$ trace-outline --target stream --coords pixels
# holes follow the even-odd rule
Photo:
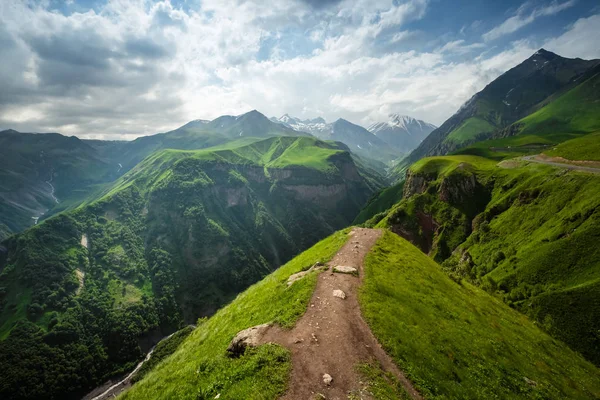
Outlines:
[[[138,363],[132,372],[128,374],[125,378],[114,384],[110,386],[100,394],[94,396],[95,393],[101,390],[112,382],[109,382],[95,389],[82,398],[82,400],[103,400],[115,397],[128,387],[130,386],[130,381],[133,376],[138,372],[145,362],[149,360],[156,347],[155,344],[150,350],[142,361]],[[170,337],[177,332],[177,331],[160,340],[157,344]],[[117,389],[121,388],[121,390]]]
[[[53,185],[52,186],[53,176],[53,171],[51,171],[50,178],[50,179],[44,182],[50,186],[51,190],[51,193],[50,193],[54,201],[58,204],[59,202],[58,198],[55,195],[55,189]]]

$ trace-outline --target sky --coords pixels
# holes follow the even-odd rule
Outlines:
[[[342,117],[363,126],[386,120],[391,112],[408,115],[439,125],[475,93],[505,71],[523,61],[541,47],[565,57],[600,58],[600,5],[594,0],[513,1],[455,0],[163,0],[0,0],[0,128],[31,132],[54,132],[86,138],[125,139],[171,130],[193,119],[213,119],[221,115],[237,115],[255,109],[270,117],[288,114],[302,118],[323,117],[330,122]]]

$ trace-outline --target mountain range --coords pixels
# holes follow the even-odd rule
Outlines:
[[[398,159],[416,147],[436,126],[411,117],[395,114],[389,115],[389,121],[373,124],[367,129],[343,119],[339,119],[332,123],[328,123],[321,117],[310,119],[302,119],[285,114],[278,118],[274,117],[270,120],[300,132],[306,132],[323,140],[335,140],[347,144],[352,151],[361,156],[388,164],[393,161]]]
[[[401,164],[405,167],[423,157],[450,153],[475,142],[491,138],[497,130],[501,130],[543,107],[551,100],[576,86],[594,74],[595,68],[600,64],[600,60],[567,59],[544,49],[541,49],[516,67],[512,68],[493,81],[460,107],[458,111],[430,134]]]
[[[439,127],[397,113],[367,129],[345,120],[301,119],[286,115],[269,119],[257,111],[211,120],[194,120],[172,131],[127,141],[83,140],[54,133],[39,134],[0,131],[0,399],[150,399],[401,398],[583,399],[600,398],[600,250],[600,60],[567,59],[542,49],[477,93]]]
[[[418,146],[433,130],[437,128],[435,125],[408,116],[396,114],[390,114],[388,122],[375,123],[368,127],[369,131],[402,153],[407,154]]]

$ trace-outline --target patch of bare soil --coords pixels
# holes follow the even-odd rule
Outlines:
[[[549,156],[543,153],[535,157],[540,161],[545,161],[557,163],[569,164],[595,168],[600,168],[600,162],[596,161],[586,160],[573,160],[567,159],[563,157],[557,156]]]
[[[381,235],[381,230],[354,228],[348,241],[329,264],[330,267],[341,266],[355,267],[359,272],[359,278],[352,274],[334,273],[332,268],[320,273],[316,287],[306,312],[291,330],[285,330],[276,326],[270,327],[261,339],[261,343],[276,343],[284,346],[292,352],[292,371],[288,389],[282,398],[307,400],[316,398],[337,399],[345,399],[351,394],[367,398],[364,391],[365,385],[355,367],[363,362],[378,362],[385,371],[393,373],[402,383],[409,394],[416,399],[422,398],[382,348],[361,315],[357,296],[363,272],[363,261],[365,256]],[[334,290],[344,291],[345,298],[334,296]],[[325,381],[329,380],[324,374],[329,374],[332,379],[328,385]]]
[[[600,167],[591,166],[597,163],[593,161],[578,161],[568,160],[561,157],[550,157],[542,154],[540,155],[524,156],[520,158],[526,161],[558,167],[570,170],[574,170],[584,172],[596,173],[596,174],[600,173]]]

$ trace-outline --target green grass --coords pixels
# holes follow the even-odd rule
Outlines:
[[[445,142],[453,142],[458,144],[474,139],[477,135],[481,133],[494,131],[497,128],[491,124],[487,121],[480,117],[472,117],[465,120],[458,128],[454,130],[446,137]]]
[[[508,399],[527,398],[584,399],[600,397],[600,371],[565,345],[544,333],[527,318],[481,290],[465,282],[459,284],[449,279],[438,265],[405,240],[387,231],[366,258],[364,281],[359,298],[363,314],[379,341],[426,398],[485,398]]]
[[[531,134],[540,135],[560,133],[567,133],[584,134],[600,130],[600,97],[600,73],[583,82],[579,85],[542,108],[517,122],[523,126],[519,134],[526,135]]]
[[[507,303],[529,316],[555,337],[565,342],[595,364],[600,366],[600,338],[597,333],[600,328],[600,254],[597,244],[600,239],[600,178],[593,174],[563,170],[539,164],[518,162],[502,163],[502,168],[493,161],[461,155],[422,159],[412,167],[410,178],[405,185],[414,192],[418,189],[423,191],[402,200],[377,222],[377,226],[400,232],[445,267],[450,275],[456,274],[499,294]]]
[[[469,155],[482,157],[498,161],[521,156],[534,154],[538,154],[552,148],[557,144],[575,138],[580,137],[580,135],[564,133],[556,133],[552,134],[536,134],[518,135],[506,138],[489,140],[476,143],[468,147],[463,148],[452,154],[457,155]]]
[[[393,374],[383,371],[380,366],[372,363],[365,363],[357,366],[357,370],[362,377],[361,381],[365,385],[366,389],[364,389],[376,399],[381,400],[407,400],[411,398],[409,394],[405,390],[401,383]],[[350,400],[359,400],[363,398],[358,395],[351,395],[347,397]]]
[[[316,284],[316,274],[311,274],[288,288],[286,282],[291,274],[307,269],[317,261],[325,262],[332,258],[348,238],[346,230],[341,231],[318,243],[283,266],[260,282],[251,287],[205,322],[199,325],[179,347],[176,352],[158,366],[120,398],[125,399],[143,399],[162,398],[195,399],[213,398],[220,393],[220,399],[274,399],[285,390],[290,367],[289,352],[278,345],[267,345],[247,351],[245,355],[237,359],[231,359],[226,354],[226,349],[230,341],[240,330],[263,323],[274,322],[289,329],[305,311]]]
[[[557,156],[572,160],[581,160],[600,161],[600,131],[593,133],[578,138],[566,141],[547,151],[543,152],[550,156]]]
[[[465,155],[460,157],[452,156],[441,156],[424,158],[415,163],[410,168],[411,173],[424,174],[434,174],[438,176],[445,175],[454,170],[462,164],[465,165],[469,165],[480,169],[493,168],[495,165],[494,161],[478,156]]]

